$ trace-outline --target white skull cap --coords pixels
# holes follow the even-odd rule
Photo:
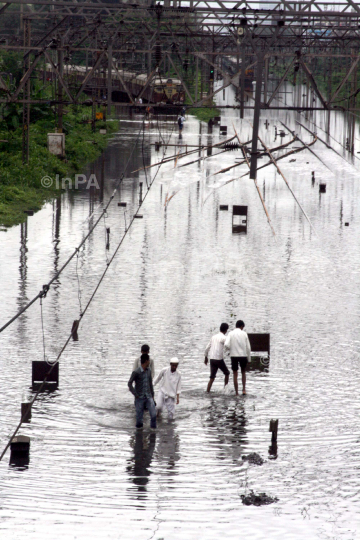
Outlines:
[[[179,364],[179,359],[176,357],[174,357],[170,359],[170,364]]]

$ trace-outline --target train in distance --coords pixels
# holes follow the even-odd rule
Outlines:
[[[147,87],[141,96],[143,103],[148,103],[160,110],[165,105],[168,111],[171,104],[176,111],[183,107],[185,99],[185,92],[180,79],[162,77],[158,74]],[[148,75],[144,73],[140,74],[133,72],[121,69],[117,70],[112,70],[112,102],[117,103],[118,102],[127,103],[131,101],[119,78],[118,73],[124,81],[129,92],[135,101],[138,98],[145,87]],[[108,77],[106,69],[97,72],[95,76],[90,79],[84,89],[84,94],[93,95],[94,90],[100,98],[107,99],[107,93]],[[70,90],[79,88],[83,82],[88,71],[85,66],[64,65],[63,76]],[[56,74],[52,68],[51,64],[46,64],[46,71],[44,75],[48,81],[56,78]]]

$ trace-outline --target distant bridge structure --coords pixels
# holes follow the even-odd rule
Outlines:
[[[284,0],[277,2],[235,0],[206,2],[174,0],[125,2],[114,2],[94,0],[10,0],[0,6],[0,53],[10,52],[22,55],[23,75],[16,81],[12,73],[0,72],[0,104],[7,106],[13,103],[23,103],[24,147],[28,153],[28,128],[31,118],[31,104],[49,102],[49,96],[40,97],[33,94],[31,80],[39,78],[49,65],[55,77],[43,82],[52,85],[51,104],[56,108],[58,129],[62,130],[63,106],[88,104],[89,98],[84,91],[99,77],[106,81],[102,88],[102,95],[95,91],[90,95],[93,107],[103,104],[105,95],[107,110],[111,108],[114,89],[119,92],[118,104],[127,107],[146,96],[145,102],[152,102],[153,95],[149,90],[161,86],[162,81],[175,80],[189,107],[212,107],[214,95],[233,84],[239,99],[235,106],[243,118],[245,109],[253,109],[253,139],[251,161],[251,177],[256,178],[258,129],[261,110],[284,109],[303,111],[318,109],[327,110],[329,130],[331,111],[340,109],[347,112],[349,150],[354,151],[355,114],[359,112],[358,95],[358,68],[360,48],[360,4],[352,0],[338,2],[310,0],[296,2]],[[303,86],[305,94],[291,105],[279,104],[275,99],[285,80]],[[142,86],[134,91],[126,77],[127,71],[143,77]],[[74,82],[69,65],[82,67],[85,75]],[[250,71],[256,84],[254,92],[250,91],[248,83]],[[164,91],[163,108],[172,107]],[[278,81],[270,90],[269,74]],[[222,81],[215,88],[213,80]]]

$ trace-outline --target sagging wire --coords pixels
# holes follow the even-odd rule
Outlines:
[[[38,396],[44,387],[48,379],[73,336],[73,331],[71,331],[60,351],[55,360],[51,365],[50,369],[37,391],[33,399],[29,404],[28,408],[26,409],[13,433],[10,437],[0,457],[0,461],[2,460],[7,451],[10,446],[11,442],[16,435],[27,415],[29,411],[32,407]],[[148,189],[142,201],[139,205],[137,212],[133,216],[128,228],[125,231],[121,239],[102,274],[98,283],[88,301],[79,319],[79,324],[87,311],[99,288],[111,264],[118,252],[122,244],[125,239],[130,228],[138,212],[145,200],[150,190]],[[48,285],[44,285],[41,292],[42,298],[45,297],[49,289]],[[169,137],[168,142],[164,150],[164,156],[171,137],[173,130],[172,130]],[[154,182],[161,165],[159,165],[159,168],[154,177],[150,185],[150,188]]]
[[[81,289],[79,276],[78,271],[79,253],[79,249],[77,252],[76,268],[76,272],[78,287],[78,297],[80,313],[80,318],[82,315],[82,304]]]
[[[23,308],[19,312],[0,328],[0,333],[6,329],[9,326],[32,305],[39,299],[44,290],[48,291],[50,287],[58,278],[63,271],[69,264],[75,256],[80,248],[82,247],[95,229],[109,206],[115,195],[115,194],[123,180],[126,171],[129,165],[134,151],[139,139],[142,127],[141,125],[136,140],[125,167],[114,189],[114,190],[102,212],[95,223],[77,247],[75,248],[73,253],[67,260],[60,269],[46,285],[43,285],[43,289]],[[94,215],[94,211],[87,219],[88,220]]]

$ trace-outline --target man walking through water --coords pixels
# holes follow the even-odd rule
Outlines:
[[[247,364],[251,359],[251,349],[249,339],[247,333],[243,330],[245,325],[241,319],[236,322],[236,328],[230,332],[225,341],[224,348],[230,350],[231,366],[233,372],[235,393],[238,395],[238,368],[240,363],[242,377],[243,395],[246,395],[246,368]]]
[[[133,371],[128,383],[129,390],[135,397],[136,419],[136,428],[143,428],[143,415],[146,406],[149,412],[151,419],[151,428],[156,428],[156,411],[154,399],[154,393],[151,374],[149,367],[150,360],[148,354],[141,354],[141,366],[134,371]],[[135,388],[132,386],[135,381]]]
[[[150,356],[150,346],[144,343],[141,347],[141,354],[134,362],[133,367],[133,371],[134,371],[141,366],[141,355],[145,353],[149,355],[150,361],[149,368],[151,371],[151,375],[152,379],[154,378],[155,374],[155,365],[154,361]]]
[[[179,132],[180,133],[182,132],[183,126],[185,120],[184,116],[180,114],[178,118],[178,122]]]
[[[220,331],[212,337],[205,350],[205,365],[209,364],[208,363],[208,357],[210,357],[210,379],[207,388],[207,392],[209,393],[216,376],[218,369],[220,369],[225,374],[224,386],[228,385],[229,377],[230,373],[224,361],[224,346],[226,339],[226,334],[229,327],[228,323],[222,323],[220,326]]]
[[[181,375],[177,370],[179,362],[178,358],[175,357],[170,359],[170,367],[166,367],[161,370],[154,382],[154,386],[159,382],[161,382],[157,396],[157,413],[160,413],[165,406],[167,410],[169,420],[173,419],[175,411],[175,397],[176,399],[176,404],[179,404],[179,396],[181,392]]]

